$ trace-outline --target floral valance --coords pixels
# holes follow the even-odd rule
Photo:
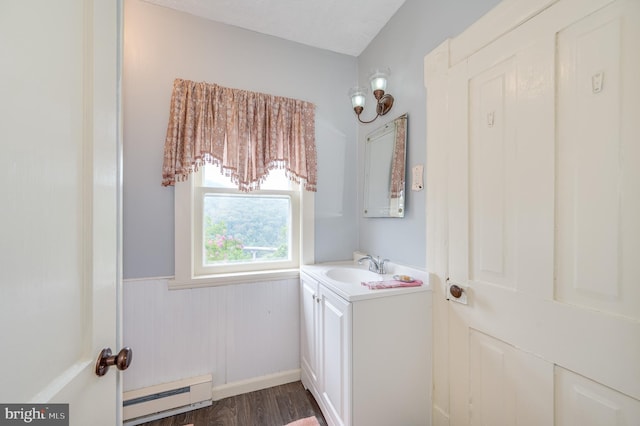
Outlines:
[[[306,190],[315,192],[317,181],[317,162],[315,142],[315,106],[309,102],[266,94],[222,87],[215,84],[176,79],[174,83],[164,153],[162,186],[174,185],[175,181],[186,180],[189,174],[205,163],[217,164],[243,191],[258,189],[270,170],[276,168],[285,168],[290,179],[303,183]]]

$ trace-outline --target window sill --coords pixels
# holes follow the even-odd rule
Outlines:
[[[168,281],[168,286],[169,290],[191,289],[196,288],[242,284],[290,279],[298,279],[300,274],[299,268],[293,269],[286,269],[267,271],[244,272],[212,275],[182,279],[175,278]]]

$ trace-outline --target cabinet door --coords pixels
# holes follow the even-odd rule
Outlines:
[[[301,279],[301,339],[301,365],[303,372],[302,378],[304,385],[308,388],[318,388],[318,342],[319,310],[318,283],[302,274]]]
[[[320,344],[321,352],[321,361],[322,401],[328,411],[324,414],[330,416],[329,423],[335,425],[351,425],[351,308],[351,304],[320,286],[321,306],[320,318],[321,322],[321,340]]]

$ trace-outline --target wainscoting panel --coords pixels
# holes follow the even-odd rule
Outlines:
[[[124,391],[132,390],[205,374],[212,374],[214,388],[299,369],[299,283],[298,279],[168,291],[168,278],[151,279],[125,280],[123,301],[124,345],[132,347],[134,352],[132,365],[124,375]]]

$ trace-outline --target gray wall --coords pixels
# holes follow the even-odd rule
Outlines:
[[[426,190],[415,192],[410,189],[412,167],[418,164],[426,165],[426,93],[423,74],[423,60],[425,56],[447,38],[456,36],[500,1],[496,0],[407,0],[372,42],[358,58],[358,79],[361,85],[368,85],[369,71],[377,67],[390,67],[391,71],[387,89],[395,98],[393,109],[389,113],[370,124],[358,126],[358,213],[359,247],[362,251],[388,258],[395,262],[426,268]],[[409,114],[407,169],[406,215],[403,219],[385,218],[365,218],[361,217],[362,205],[364,141],[367,134],[380,126],[405,112]],[[369,95],[363,116],[364,121],[373,117],[373,96]]]
[[[124,64],[123,87],[124,131],[123,211],[124,231],[124,278],[173,276],[174,270],[174,215],[173,188],[161,187],[162,158],[173,78],[205,81],[231,87],[312,101],[316,106],[316,128],[319,172],[316,197],[315,248],[317,262],[349,258],[357,246],[356,209],[356,128],[347,94],[349,88],[355,85],[357,74],[356,58],[310,47],[207,20],[136,0],[126,0],[124,15]]]
[[[173,79],[177,77],[311,101],[316,104],[316,115],[319,180],[316,196],[315,257],[317,262],[346,259],[357,249],[388,258],[396,262],[426,268],[425,215],[425,189],[419,192],[407,191],[406,216],[402,219],[362,219],[362,162],[365,136],[380,125],[405,112],[409,112],[408,173],[413,165],[426,163],[426,95],[423,80],[423,57],[448,37],[455,36],[495,5],[499,0],[408,0],[358,58],[313,48],[211,21],[136,0],[125,0],[123,100],[124,118],[124,278],[172,276],[174,272],[174,214],[173,189],[160,186],[163,148]],[[358,81],[366,86],[369,69],[387,65],[392,71],[387,91],[395,96],[395,104],[390,114],[369,125],[358,125],[346,93]],[[372,117],[371,95],[363,118]]]

